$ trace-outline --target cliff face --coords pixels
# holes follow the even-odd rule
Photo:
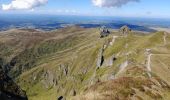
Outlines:
[[[26,91],[29,99],[34,100],[55,100],[58,98],[63,98],[76,100],[93,100],[94,98],[110,100],[111,99],[120,99],[124,100],[128,99],[143,100],[157,100],[167,98],[170,93],[170,80],[168,76],[170,75],[169,65],[170,65],[169,59],[170,47],[170,35],[167,33],[166,40],[166,46],[164,43],[164,36],[163,32],[159,32],[148,34],[147,35],[140,32],[129,31],[124,34],[120,32],[112,31],[110,33],[107,37],[100,38],[100,31],[97,29],[86,29],[78,27],[68,27],[63,29],[47,32],[23,30],[12,30],[0,33],[0,57],[3,61],[0,63],[6,71],[17,83],[22,89]],[[151,54],[149,66],[151,70],[148,70],[148,56],[146,52],[147,48],[151,50]],[[15,96],[19,94],[24,97],[24,92],[16,92]],[[5,90],[9,90],[14,87],[10,87]]]

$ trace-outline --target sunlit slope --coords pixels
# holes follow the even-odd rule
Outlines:
[[[164,32],[156,32],[158,33],[153,33],[149,35],[144,35],[130,34],[126,39],[123,37],[118,38],[114,46],[109,46],[105,51],[105,57],[109,57],[109,56],[114,54],[118,56],[117,60],[113,63],[113,68],[112,68],[107,72],[110,73],[115,74],[114,80],[111,81],[111,80],[100,83],[100,82],[87,88],[84,92],[77,96],[72,98],[73,100],[77,99],[77,100],[81,99],[82,100],[95,100],[93,99],[101,100],[105,99],[106,100],[114,100],[119,99],[123,100],[127,99],[148,100],[156,100],[154,99],[161,100],[168,100],[169,98],[169,66],[170,54],[169,56],[170,51],[169,46],[169,33],[166,39],[166,43],[164,43]],[[151,66],[151,73],[147,68],[147,60],[146,49],[150,49],[152,54],[150,66]],[[120,65],[121,63],[126,61],[127,59],[130,63],[122,70],[121,71]],[[129,44],[127,48],[125,48],[125,43]],[[126,53],[130,53],[127,57]],[[151,78],[149,75],[147,74],[151,74]],[[135,86],[138,85],[140,86]]]
[[[14,32],[17,35],[11,36],[13,29],[11,33],[7,33],[0,36],[3,40],[1,41],[3,48],[1,51],[1,55],[4,60],[4,68],[9,67],[8,73],[13,77],[14,77],[19,84],[27,93],[29,100],[55,100],[61,96],[68,99],[87,100],[94,100],[95,98],[103,100],[103,98],[107,100],[118,99],[135,99],[144,100],[167,99],[170,90],[169,87],[169,64],[170,56],[167,55],[170,51],[169,45],[170,39],[169,33],[166,38],[166,45],[164,42],[164,32],[159,32],[147,34],[136,32],[130,32],[127,37],[118,32],[112,32],[108,37],[100,38],[99,29],[85,29],[78,27],[70,27],[49,32],[44,32],[37,30],[32,32],[26,32],[29,30],[22,30],[25,35]],[[147,67],[147,60],[146,49],[151,49],[152,56],[151,57],[151,73]],[[12,41],[18,39],[14,46]],[[5,38],[1,37],[5,35]],[[23,36],[20,39],[19,36]],[[34,41],[32,40],[34,36]]]

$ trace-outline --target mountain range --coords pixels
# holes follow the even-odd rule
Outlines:
[[[16,88],[23,92],[14,92],[14,99],[16,95],[22,97],[27,98],[30,100],[103,100],[170,100],[170,61],[169,63],[170,55],[170,34],[163,31],[156,31],[148,33],[131,30],[124,34],[119,30],[110,30],[110,34],[106,37],[100,38],[100,32],[99,28],[85,28],[78,26],[69,26],[64,28],[55,30],[47,31],[36,29],[11,29],[0,32],[0,54],[2,71],[5,75],[1,75],[1,77],[6,77]],[[12,92],[16,89],[12,88]],[[11,90],[7,88],[7,91]],[[26,94],[23,94],[25,90]]]

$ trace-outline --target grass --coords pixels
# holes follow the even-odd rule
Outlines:
[[[152,89],[147,93],[143,91],[143,85],[150,88],[152,84],[153,85],[151,80],[147,76],[147,72],[144,65],[145,57],[144,52],[146,48],[153,48],[155,53],[157,51],[161,52],[168,51],[170,47],[168,43],[165,47],[162,47],[163,41],[162,37],[164,32],[159,32],[147,35],[133,34],[129,34],[127,38],[123,37],[117,38],[113,46],[108,46],[105,50],[103,55],[105,59],[109,59],[112,55],[116,55],[117,59],[118,60],[114,61],[112,66],[103,66],[97,70],[95,77],[93,77],[96,69],[96,64],[99,51],[104,44],[108,44],[112,39],[113,35],[120,35],[120,33],[113,33],[108,37],[100,39],[99,36],[99,32],[95,29],[87,29],[67,28],[65,29],[56,31],[48,32],[49,36],[38,34],[39,39],[33,44],[29,44],[28,48],[23,50],[19,52],[14,50],[14,48],[11,49],[10,46],[6,45],[9,50],[4,49],[1,53],[6,52],[8,55],[8,52],[15,51],[17,55],[13,59],[14,67],[11,71],[11,75],[16,77],[17,81],[24,90],[26,90],[28,96],[30,100],[54,100],[61,95],[69,99],[73,97],[69,94],[74,88],[77,92],[76,94],[81,97],[85,100],[88,96],[92,96],[94,98],[93,94],[98,96],[99,99],[108,98],[116,99],[117,98],[122,99],[126,99],[130,97],[136,93],[135,97],[141,98],[145,96],[149,98],[157,98],[154,94],[150,92]],[[49,86],[47,89],[42,82],[45,78],[44,73],[49,72],[54,76],[47,78],[46,82],[50,81],[51,78],[55,80],[56,78],[58,84],[55,86]],[[119,71],[119,67],[126,59],[125,53],[129,53],[128,59],[131,64],[126,68],[124,72],[119,75],[116,75]],[[113,81],[108,81],[95,84],[96,79],[100,79],[100,81],[107,80],[107,78],[103,79],[102,78],[111,74],[113,74],[117,76],[117,79]],[[68,65],[69,69],[68,75],[64,75],[62,70],[60,70],[60,65]],[[168,59],[161,58],[163,63],[169,66]],[[153,71],[153,74],[164,69],[158,68]],[[154,61],[154,66],[159,65],[159,61]],[[125,44],[128,43],[127,49],[125,49]],[[165,89],[159,89],[168,93]],[[94,81],[94,84],[91,84],[91,81]],[[159,77],[163,77],[160,73]],[[33,77],[37,77],[35,81]],[[25,40],[24,43],[28,43]],[[160,72],[164,74],[164,71]],[[168,36],[168,41],[170,40]]]
[[[144,86],[150,88],[154,83],[148,79],[143,77],[134,78],[128,77],[123,77],[121,78],[105,82],[98,83],[88,88],[85,92],[85,94],[83,94],[74,98],[76,100],[80,99],[83,100],[87,100],[87,97],[88,99],[89,100],[94,100],[94,98],[98,98],[97,99],[97,100],[101,100],[106,99],[106,100],[119,99],[123,100],[128,99],[130,99],[136,95],[138,95],[142,98],[144,99],[141,94],[140,96],[137,91],[139,91],[145,94],[145,96],[147,96],[153,99],[161,100],[162,98],[162,96],[157,96],[159,95],[154,94],[154,92],[150,92],[153,90],[147,90],[147,92],[144,88]],[[89,94],[97,96],[95,97],[94,96],[88,97],[89,95]],[[162,89],[160,86],[159,89]],[[96,95],[97,93],[99,95]],[[164,87],[167,88],[169,87]]]

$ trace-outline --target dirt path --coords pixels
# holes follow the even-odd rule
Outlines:
[[[111,47],[115,42],[116,38],[120,37],[118,36],[113,36],[113,38],[111,42],[110,43]]]
[[[151,66],[151,57],[154,56],[170,56],[170,54],[149,54],[147,60],[148,60],[147,64],[147,68],[149,77],[151,77],[150,71],[151,72],[152,71]],[[161,61],[160,63],[162,64]]]
[[[150,73],[151,71],[151,56],[154,54],[149,54],[147,60],[148,60],[147,65],[147,69]]]

